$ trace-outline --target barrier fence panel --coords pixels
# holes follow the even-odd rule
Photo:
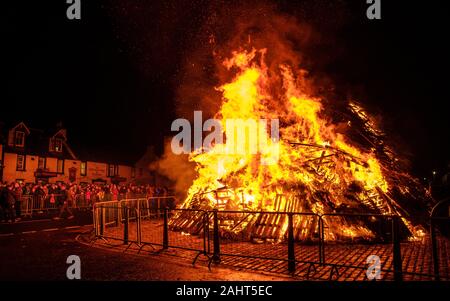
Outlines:
[[[94,211],[94,223],[97,235],[101,237],[110,239],[121,240],[122,238],[121,232],[122,224],[118,218],[118,212],[119,210],[118,203],[110,202],[96,205]]]
[[[95,204],[94,209],[94,227],[96,236],[100,238],[122,241],[125,244],[135,243],[140,245],[140,232],[141,234],[139,219],[139,214],[135,208],[121,207],[119,202],[104,202]],[[133,216],[133,219],[129,218]]]
[[[272,272],[293,272],[295,269],[295,255],[294,232],[293,226],[294,222],[294,217],[293,213],[279,212],[239,211],[214,211],[209,221],[210,225],[210,239],[213,243],[213,256],[212,260],[216,262],[222,262],[228,265],[244,268]]]
[[[45,201],[44,203],[47,210],[54,210],[58,209],[57,198],[61,196],[59,195],[53,195],[53,199],[52,196],[47,196],[45,197]]]
[[[145,245],[156,246],[160,246],[167,249],[167,244],[168,232],[164,233],[164,229],[168,229],[168,223],[169,213],[166,213],[166,221],[164,224],[164,218],[165,210],[162,206],[167,205],[170,200],[173,204],[174,197],[169,196],[167,197],[149,197],[130,199],[124,199],[119,202],[121,209],[122,221],[124,218],[124,208],[129,208],[128,217],[130,225],[133,223],[138,223],[130,231],[134,231],[133,229],[137,229],[138,233],[129,232],[136,236],[136,240],[141,246],[141,250]]]
[[[172,195],[167,197],[148,197],[128,199],[124,199],[120,201],[121,206],[128,206],[131,208],[135,208],[139,210],[142,218],[161,218],[163,217],[161,209],[168,208],[174,208],[175,203],[175,199]]]
[[[207,223],[205,212],[201,210],[171,209],[151,209],[151,215],[147,214],[148,208],[146,206],[147,199],[131,199],[118,202],[104,202],[95,204],[94,209],[94,224],[96,236],[100,238],[120,240],[127,244],[131,243],[135,243],[139,245],[140,251],[146,246],[160,246],[162,249],[175,248],[198,252],[193,263],[202,254],[207,255],[207,236],[205,231]],[[175,222],[177,217],[182,217],[188,213],[192,215],[190,220],[198,220],[199,224],[197,228],[189,233],[180,230]]]
[[[57,201],[56,201],[59,196],[59,195],[48,196],[38,195],[32,195],[26,197],[22,196],[21,201],[25,201],[29,203],[25,206],[28,207],[28,211],[29,215],[33,215],[35,213],[39,213],[48,212],[49,210],[53,210],[57,209]]]
[[[51,194],[47,195],[23,195],[20,197],[21,215],[24,216],[33,216],[33,214],[49,213],[51,211],[58,210],[60,203],[58,199],[61,196],[58,194]],[[81,194],[78,194],[73,197],[69,197],[67,200],[69,208],[76,209],[91,209],[91,203],[85,199],[85,196]]]
[[[74,198],[74,208],[87,209],[91,208],[92,204],[91,204],[90,200],[88,200],[84,194],[76,194]]]
[[[154,247],[155,246],[163,247],[164,225],[164,209],[153,209],[149,215],[146,213],[148,209],[144,209],[145,216],[140,219],[140,228],[142,240],[140,241],[144,244],[150,245]]]
[[[168,219],[171,219],[168,222],[168,247],[172,247],[200,252],[203,254],[207,254],[207,234],[208,230],[206,218],[206,212],[202,210],[188,209],[166,209],[165,213]]]
[[[143,201],[144,203],[146,199],[145,198],[141,199],[135,198],[137,199],[125,199],[120,201],[119,203],[121,208],[127,208],[125,207],[136,209],[134,210],[130,210],[129,213],[129,219],[132,220],[136,220],[137,218],[137,213],[139,209],[143,206]]]
[[[433,271],[433,280],[444,281],[450,281],[450,217],[432,217],[430,224],[430,232],[429,243],[431,247],[431,253],[433,264],[432,273]]]
[[[137,208],[127,207],[122,207],[122,213],[123,211],[125,215],[126,216],[122,217],[124,227],[126,227],[127,225],[127,215],[131,217],[129,218],[128,222],[128,229],[124,229],[124,235],[128,234],[128,241],[125,241],[125,243],[136,243],[139,247],[141,243],[141,235],[142,231],[140,228],[140,218],[139,211]]]
[[[21,206],[21,214],[24,216],[31,216],[32,214],[32,200],[33,196],[29,195],[23,195],[21,198],[20,204]]]
[[[406,281],[415,280],[428,281],[433,280],[433,265],[432,246],[430,236],[424,232],[413,234],[404,224],[400,218],[398,218],[399,222],[400,256],[401,260],[402,280],[408,280]],[[420,217],[415,217],[411,220],[427,220]],[[411,225],[410,224],[410,228],[417,228]]]
[[[295,275],[297,276],[309,278],[310,274],[317,268],[317,264],[321,262],[322,242],[321,237],[320,218],[317,214],[311,213],[292,213],[292,221],[294,249],[294,255],[293,259],[295,263]]]
[[[325,266],[314,275],[315,278],[333,280],[339,279],[354,280],[367,280],[367,272],[369,268],[377,278],[393,280],[395,276],[393,272],[397,263],[401,262],[398,258],[394,260],[394,227],[394,220],[392,216],[385,215],[369,214],[324,214],[321,218],[321,228],[323,243],[322,262]]]
[[[46,202],[45,198],[43,196],[37,195],[38,196],[33,196],[31,200],[32,201],[31,208],[31,214],[33,214],[35,212],[42,212],[51,208],[53,209],[50,202]]]

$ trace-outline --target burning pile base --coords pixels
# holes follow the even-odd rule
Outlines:
[[[251,211],[247,207],[241,211],[228,209],[228,200],[223,197],[225,188],[212,193],[223,195],[218,200],[215,208],[218,209],[219,234],[223,239],[250,241],[257,243],[279,243],[287,240],[289,215],[291,212],[294,239],[305,243],[318,241],[322,230],[325,241],[332,241],[371,242],[376,243],[392,241],[392,220],[391,215],[364,214],[360,215],[349,213],[330,213],[320,216],[312,212],[305,212],[301,210],[304,200],[298,197],[293,197],[285,201],[284,195],[277,195],[274,203],[275,211]],[[169,220],[169,228],[174,231],[181,231],[194,235],[201,235],[205,229],[205,212],[199,210],[209,210],[214,208],[205,205],[209,201],[200,195],[196,195],[197,199],[191,203],[198,211],[179,211]],[[413,235],[405,224],[400,230],[402,240]],[[213,214],[211,211],[207,216],[210,231],[212,232]]]

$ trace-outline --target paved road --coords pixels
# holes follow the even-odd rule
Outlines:
[[[93,227],[85,224],[90,222],[90,213],[76,213],[76,219],[55,221],[46,219],[35,221],[27,221],[14,224],[0,224],[0,280],[66,280],[66,270],[69,265],[65,263],[68,255],[78,255],[81,260],[81,276],[83,280],[263,280],[284,280],[280,278],[258,274],[215,268],[211,272],[203,266],[192,267],[188,262],[173,258],[164,258],[154,255],[139,256],[90,247],[75,240],[78,235],[90,231]]]
[[[21,234],[21,233],[25,234],[32,233],[36,231],[55,231],[61,229],[92,224],[92,213],[89,211],[74,211],[75,218],[70,220],[65,218],[60,220],[55,220],[51,219],[56,215],[38,215],[33,219],[24,219],[20,221],[13,223],[0,223],[0,237]]]

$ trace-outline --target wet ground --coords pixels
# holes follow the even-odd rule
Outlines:
[[[362,280],[367,280],[366,273],[370,266],[367,261],[368,256],[375,255],[379,257],[381,270],[380,276],[382,280],[394,280],[393,265],[393,249],[391,243],[379,244],[374,243],[368,244],[356,243],[352,244],[326,243],[324,249],[326,265],[318,265],[319,259],[318,244],[300,244],[296,243],[294,248],[296,263],[296,268],[293,274],[288,271],[288,249],[286,243],[253,243],[247,240],[237,240],[220,239],[221,266],[243,271],[253,271],[293,277],[292,279],[305,280],[339,280],[343,281]],[[163,232],[163,219],[158,219],[142,220],[141,227],[142,233],[140,240],[143,244],[139,248],[135,243],[125,247],[121,241],[124,237],[124,227],[122,223],[117,226],[111,225],[104,229],[104,236],[108,237],[107,241],[97,240],[95,245],[120,249],[132,253],[144,253],[164,255],[169,255],[173,257],[184,258],[186,262],[191,262],[199,252],[181,249],[203,250],[204,246],[212,254],[213,246],[212,238],[204,240],[202,236],[188,235],[182,232],[172,231],[168,233],[169,250],[161,251]],[[426,281],[433,280],[433,267],[431,245],[428,237],[424,237],[421,241],[401,243],[401,252],[403,276],[403,280]],[[450,243],[448,239],[440,239],[438,248],[440,257],[440,275],[443,280],[450,280]],[[130,242],[138,242],[136,222],[130,222],[128,236]],[[203,261],[203,256],[199,256],[198,265],[208,266],[208,261]]]
[[[294,274],[289,273],[287,261],[287,246],[283,244],[257,244],[249,242],[221,242],[221,264],[212,264],[208,270],[209,257],[201,254],[193,267],[192,262],[200,252],[171,247],[167,250],[162,250],[162,220],[143,221],[141,242],[155,243],[138,245],[132,242],[137,240],[136,223],[130,223],[129,234],[130,245],[122,243],[124,227],[105,227],[105,236],[118,239],[94,239],[91,222],[92,218],[90,211],[76,211],[75,219],[52,220],[50,215],[43,215],[12,224],[0,223],[0,280],[65,280],[68,266],[66,260],[69,255],[78,255],[81,260],[82,280],[89,280],[281,280],[330,280],[365,280],[368,266],[366,260],[368,255],[376,255],[380,257],[383,270],[392,270],[392,246],[388,244],[354,245],[344,245],[330,244],[325,246],[326,265],[312,264],[318,261],[318,245],[295,245],[296,269]],[[430,245],[426,241],[402,244],[402,255],[403,271],[416,273],[403,275],[405,280],[432,280],[431,274],[433,274]],[[212,253],[213,247],[212,240],[204,242],[202,237],[187,235],[180,232],[169,231],[169,245],[196,250],[203,250],[204,246]],[[450,244],[445,240],[440,242],[439,249],[441,257],[441,277],[448,280],[450,261]],[[393,272],[382,271],[382,279],[393,280]]]
[[[69,265],[65,262],[69,255],[79,255],[81,262],[81,280],[239,280],[258,280],[262,281],[277,280],[286,280],[281,276],[273,276],[220,268],[215,268],[210,272],[207,267],[198,265],[194,267],[183,258],[158,256],[159,255],[135,255],[130,252],[124,253],[83,244],[76,240],[80,234],[89,233],[93,228],[89,225],[91,218],[90,212],[76,212],[76,219],[54,221],[45,216],[39,219],[22,221],[14,224],[0,224],[0,280],[66,280],[66,271]]]

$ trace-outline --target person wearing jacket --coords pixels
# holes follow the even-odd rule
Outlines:
[[[0,183],[0,221],[3,222],[7,219],[7,186]]]
[[[12,222],[12,223],[16,221],[16,214],[15,209],[16,199],[16,195],[14,191],[14,184],[13,184],[9,186],[3,191],[4,197],[6,200],[5,206],[6,205],[5,211],[6,215],[6,219]]]
[[[57,220],[61,219],[66,210],[69,215],[68,219],[72,219],[75,217],[74,216],[68,205],[68,190],[67,192],[66,187],[63,183],[58,190],[60,190],[57,197],[56,203],[59,209],[60,209],[59,214],[59,216],[58,216],[53,219]]]

